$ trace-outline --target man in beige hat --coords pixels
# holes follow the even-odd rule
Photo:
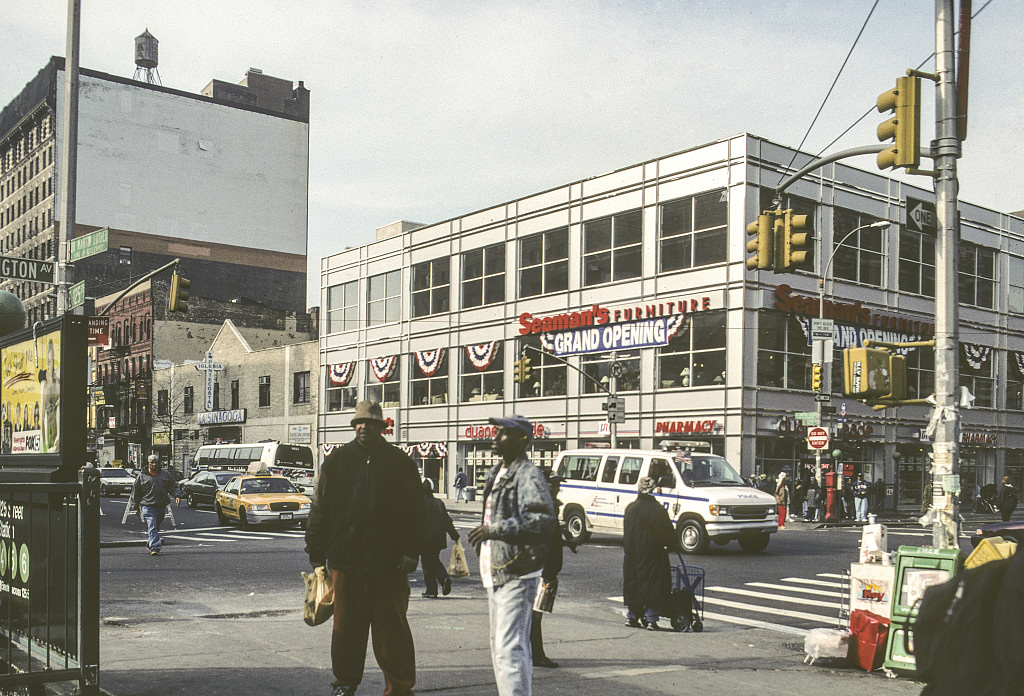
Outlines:
[[[336,679],[332,685],[332,696],[352,696],[362,679],[366,653],[368,633],[372,626],[374,652],[386,682],[385,696],[408,696],[415,682],[415,651],[407,616],[409,596],[408,574],[416,570],[423,541],[424,501],[417,467],[406,453],[385,441],[382,434],[386,426],[379,403],[364,401],[357,404],[351,423],[356,433],[353,441],[332,451],[322,465],[306,531],[306,550],[313,567],[328,565],[335,590],[334,617],[331,648],[332,667]]]

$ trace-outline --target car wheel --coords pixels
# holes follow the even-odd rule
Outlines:
[[[709,539],[705,528],[703,524],[700,520],[692,519],[687,519],[680,523],[678,530],[680,544],[684,552],[690,554],[702,554],[707,550],[709,543]]]
[[[225,526],[229,524],[229,519],[224,513],[219,503],[215,503],[215,510],[219,525]]]
[[[244,508],[240,507],[239,510],[239,525],[242,530],[248,530],[251,526],[247,518],[246,513]]]
[[[769,542],[770,538],[768,534],[761,533],[744,535],[739,537],[738,542],[742,550],[749,553],[754,553],[762,551],[766,548]]]
[[[188,507],[195,509],[198,506],[191,492],[186,494],[186,500]]]
[[[581,543],[586,541],[590,536],[590,532],[587,528],[585,515],[582,509],[575,507],[566,512],[564,516],[565,527],[569,538],[573,543]]]

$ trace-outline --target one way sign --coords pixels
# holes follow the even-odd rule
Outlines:
[[[913,198],[908,196],[906,199],[907,221],[907,226],[910,230],[933,235],[937,234],[937,223],[936,208],[934,203]]]

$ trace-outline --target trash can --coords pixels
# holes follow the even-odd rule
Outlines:
[[[476,491],[475,487],[467,487],[465,490],[466,498],[467,502],[475,502]]]

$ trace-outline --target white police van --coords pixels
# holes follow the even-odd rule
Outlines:
[[[711,542],[723,545],[736,539],[744,551],[757,552],[765,549],[772,534],[777,531],[777,508],[774,496],[748,486],[725,458],[711,453],[709,446],[706,451],[670,451],[623,449],[576,449],[561,452],[555,466],[556,473],[563,478],[559,495],[562,520],[570,536],[577,541],[585,541],[593,531],[622,533],[624,509],[637,497],[637,483],[641,477],[651,477],[656,483],[655,498],[664,505],[677,529],[683,550],[688,553],[703,553]]]

